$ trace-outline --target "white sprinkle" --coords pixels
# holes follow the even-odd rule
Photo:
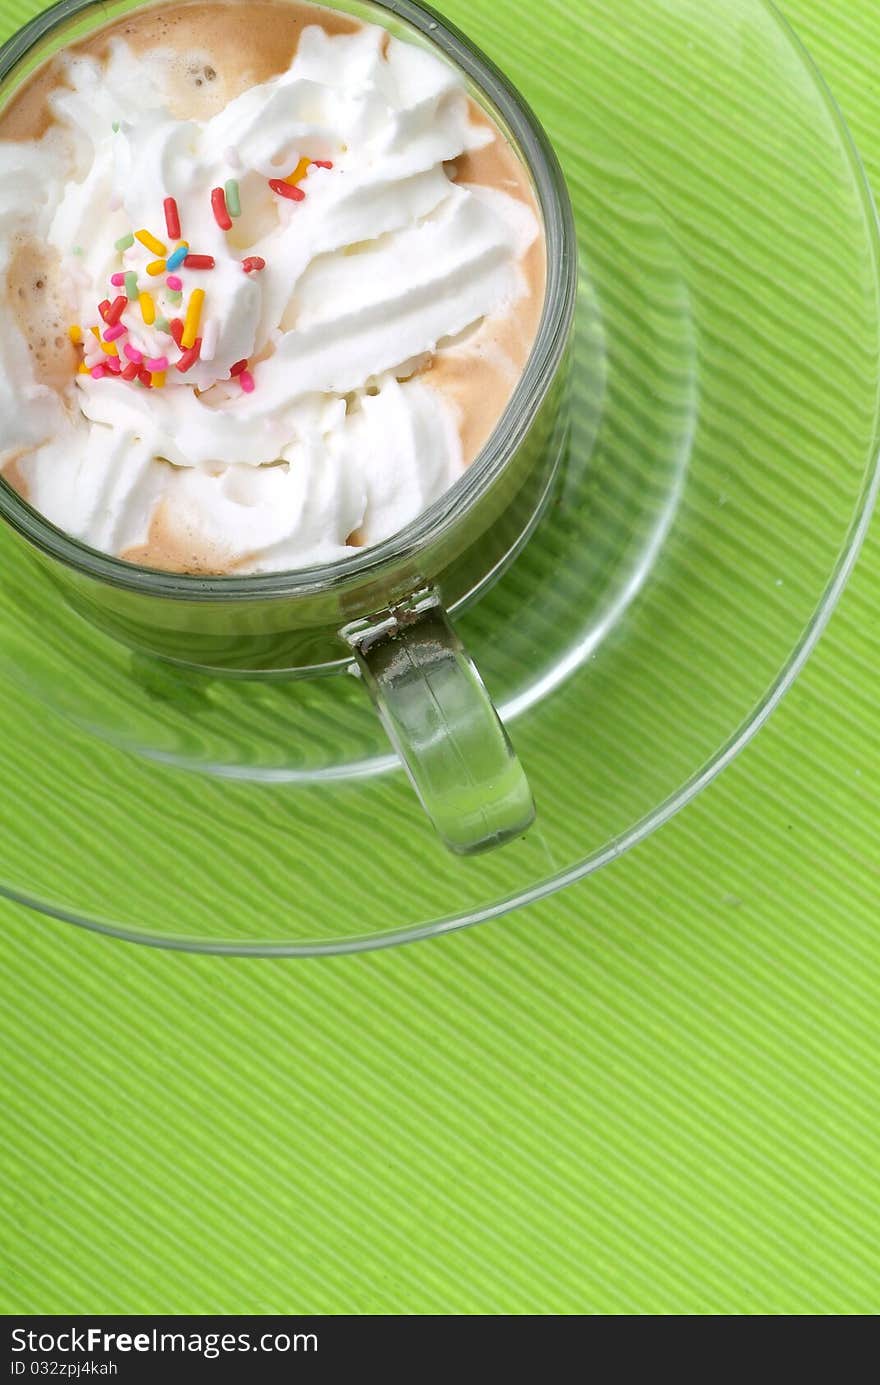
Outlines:
[[[209,319],[202,328],[201,337],[200,359],[204,361],[213,361],[215,354],[218,335],[218,325],[216,319]]]

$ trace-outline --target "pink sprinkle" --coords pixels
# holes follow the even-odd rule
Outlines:
[[[125,272],[118,272],[111,275],[110,280],[112,286],[119,287],[124,286],[125,280]]]
[[[126,343],[123,348],[124,353],[128,360],[135,364],[140,365],[143,363],[143,353],[133,347],[130,343]]]
[[[169,289],[173,291],[179,291],[182,289],[183,285],[181,278],[175,274],[169,274],[166,279],[166,284]]]
[[[90,371],[91,378],[98,380],[104,378],[108,373],[104,364],[102,363],[92,368]]]
[[[103,363],[105,366],[112,374],[117,375],[121,372],[121,363],[118,356],[107,356]]]
[[[126,329],[125,325],[119,322],[106,329],[103,334],[104,340],[109,343],[116,340],[126,333]],[[127,351],[129,349],[127,345],[124,349]]]
[[[255,388],[255,382],[253,376],[248,370],[243,370],[238,377],[239,382],[243,391],[248,394],[253,392]]]
[[[166,371],[168,367],[168,360],[167,355],[153,358],[145,358],[144,363],[145,367],[151,372],[156,373]]]

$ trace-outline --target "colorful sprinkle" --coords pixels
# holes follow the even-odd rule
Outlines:
[[[183,294],[181,290],[176,291],[168,291],[168,300],[175,306],[179,306],[182,302]]]
[[[164,257],[167,252],[167,246],[144,228],[134,233],[137,240],[158,257]]]
[[[147,388],[152,388],[152,375],[144,366],[138,369],[138,380]]]
[[[306,174],[311,162],[309,158],[305,157],[301,157],[292,173],[289,174],[283,181],[289,185],[297,185]]]
[[[261,256],[250,256],[242,259],[242,267],[245,273],[249,274],[263,270],[266,266],[266,262]]]
[[[146,268],[147,274],[153,277],[160,275],[166,271],[166,261],[163,259],[157,259],[149,263]]]
[[[108,356],[104,363],[107,369],[113,374],[117,375],[121,373],[121,363],[118,356]]]
[[[105,342],[110,343],[114,342],[126,333],[126,326],[120,322],[112,325],[107,328],[104,334],[104,338]]]
[[[123,252],[131,247],[134,242],[134,235],[130,231],[115,242],[115,249],[120,252]]]
[[[128,300],[125,294],[121,294],[114,299],[107,312],[103,314],[105,322],[111,327],[116,326],[119,322],[123,312],[128,305]]]
[[[111,125],[111,129],[113,133],[118,133],[120,129],[120,123],[118,120],[114,120]]]
[[[68,327],[68,335],[71,342],[76,345],[81,343],[83,336],[82,329],[79,325],[73,324]]]
[[[111,305],[109,299],[104,299],[99,303],[98,308],[99,314],[105,322],[107,319],[107,314],[109,313]]]
[[[255,382],[251,373],[247,369],[238,376],[240,385],[243,391],[248,394],[253,393],[255,386]]]
[[[166,375],[164,370],[159,372],[153,372],[151,379],[152,388],[160,388],[165,385]]]
[[[129,271],[125,273],[124,280],[125,290],[129,301],[133,301],[138,298],[139,294],[138,289],[138,279],[135,271]]]
[[[169,274],[166,280],[166,284],[169,289],[176,292],[181,290],[183,285],[182,279],[177,274]]]
[[[189,248],[188,244],[184,243],[175,248],[171,255],[167,256],[166,268],[170,271],[176,270],[185,261]]]
[[[110,283],[115,287],[120,287],[124,286],[126,277],[124,272],[117,272],[110,276]]]
[[[176,200],[170,196],[165,198],[163,204],[167,234],[170,240],[179,240],[181,232],[180,219]],[[165,250],[154,253],[163,254]]]
[[[78,374],[90,374],[90,368],[85,361],[80,361],[78,368]]]
[[[129,343],[126,343],[123,348],[124,353],[129,361],[139,366],[143,363],[143,353]]]
[[[168,324],[168,329],[177,346],[180,347],[183,330],[183,323],[181,319],[177,318],[172,318]]]
[[[184,263],[184,267],[188,269],[205,270],[212,270],[215,266],[215,260],[213,256],[201,254],[190,254],[185,255]]]
[[[170,334],[170,325],[167,319],[163,316],[157,316],[155,320],[155,325],[158,331],[166,334]]]
[[[181,345],[183,349],[192,348],[197,338],[203,304],[205,296],[205,291],[201,289],[194,289],[190,296],[185,316]]]
[[[144,291],[139,294],[139,305],[143,321],[147,325],[152,325],[156,319],[155,303],[153,297],[149,292]]]
[[[333,162],[329,160],[314,160],[313,163],[315,167],[325,169],[333,169]]]
[[[227,231],[231,229],[232,223],[227,206],[224,189],[216,186],[211,193],[211,206],[215,221],[221,230]]]
[[[168,359],[165,355],[153,358],[145,357],[144,364],[151,373],[161,373],[168,369]]]
[[[290,200],[301,201],[305,199],[305,194],[300,188],[290,184],[281,179],[271,179],[268,186],[277,194]]]
[[[240,194],[238,181],[234,178],[230,178],[225,183],[224,190],[226,207],[231,218],[238,218],[241,214]]]
[[[218,324],[216,319],[212,318],[203,325],[202,330],[200,358],[205,361],[212,361],[215,354],[218,336]]]
[[[238,376],[247,369],[248,364],[247,359],[241,359],[230,367],[230,377],[234,378]]]
[[[186,373],[195,363],[199,359],[201,346],[201,338],[197,337],[192,346],[185,350],[183,352],[176,364],[176,369],[181,373]]]
[[[106,366],[102,363],[91,368],[90,372],[91,378],[98,380],[104,378],[108,373]]]
[[[138,363],[132,362],[121,371],[121,378],[127,381],[131,382],[137,377],[140,367]]]

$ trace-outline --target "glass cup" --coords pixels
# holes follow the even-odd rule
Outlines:
[[[357,667],[425,809],[446,846],[464,855],[504,843],[528,829],[535,812],[531,789],[479,674],[448,617],[480,596],[516,556],[540,517],[551,491],[565,436],[568,363],[577,281],[576,241],[570,199],[555,154],[531,109],[487,58],[429,8],[407,0],[362,4],[329,1],[329,6],[378,23],[403,38],[432,46],[463,74],[471,94],[506,134],[530,175],[546,240],[547,280],[543,311],[531,356],[507,406],[483,450],[454,486],[390,540],[330,564],[270,574],[206,578],[142,568],[93,550],[52,525],[0,480],[0,515],[30,546],[35,580],[51,580],[73,608],[137,652],[228,677],[303,678]],[[139,5],[137,1],[108,7],[97,0],[62,0],[23,28],[0,49],[0,106],[40,61]]]

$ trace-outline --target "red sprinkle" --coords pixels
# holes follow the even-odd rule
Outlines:
[[[227,208],[224,189],[218,186],[211,191],[211,204],[215,220],[222,231],[228,231],[232,226],[232,221]]]
[[[305,192],[297,186],[289,184],[282,179],[269,179],[269,187],[277,194],[290,200],[301,201],[305,199]]]
[[[107,315],[110,310],[111,306],[109,298],[100,302],[98,306],[99,314],[104,321],[107,321]]]
[[[128,300],[127,295],[123,294],[116,297],[105,313],[103,314],[104,320],[109,326],[114,326],[119,323],[122,313],[128,305]]]
[[[137,363],[133,362],[125,366],[121,373],[121,378],[129,382],[134,380],[139,373],[140,367]]]
[[[169,321],[169,331],[177,346],[180,347],[184,324],[182,320],[178,318],[174,318]]]
[[[138,372],[138,378],[145,387],[150,388],[152,387],[152,379],[151,372],[145,367],[141,367]]]
[[[255,383],[253,376],[249,371],[245,370],[239,376],[239,382],[243,391],[248,394],[254,391]]]
[[[234,378],[246,370],[248,363],[246,358],[238,361],[230,367],[230,377]]]
[[[260,271],[264,269],[266,265],[266,261],[260,256],[251,256],[242,259],[242,267],[245,273],[250,273]]]
[[[121,363],[118,356],[107,356],[104,362],[107,369],[114,375],[119,375],[121,371]]]
[[[315,167],[327,169],[332,169],[333,165],[332,161],[326,160],[314,160],[313,163]]]
[[[167,234],[171,240],[179,240],[181,235],[181,230],[179,213],[176,201],[173,197],[166,197],[163,202]]]
[[[197,337],[192,347],[184,351],[176,363],[176,368],[179,372],[184,373],[188,371],[195,363],[199,357],[201,346],[201,337]]]
[[[190,269],[209,270],[215,268],[215,258],[209,255],[199,254],[187,254],[183,262],[184,267]]]

